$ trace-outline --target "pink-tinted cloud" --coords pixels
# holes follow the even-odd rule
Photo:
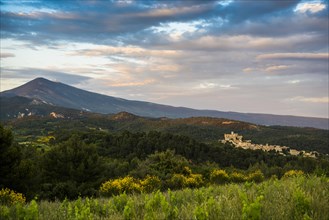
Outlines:
[[[0,53],[0,58],[2,59],[6,58],[15,57],[15,54],[11,53],[5,53],[7,52],[3,53]]]

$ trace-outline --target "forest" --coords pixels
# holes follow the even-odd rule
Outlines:
[[[107,132],[95,130],[91,131],[72,130],[71,132],[61,132],[49,134],[38,138],[37,142],[18,142],[11,129],[1,125],[1,154],[0,158],[1,176],[0,184],[1,188],[8,188],[24,194],[28,200],[35,198],[50,200],[76,199],[80,196],[85,197],[99,197],[101,184],[109,180],[131,177],[142,181],[149,177],[154,177],[162,185],[158,190],[179,189],[187,186],[194,187],[206,186],[214,181],[211,177],[215,172],[224,173],[219,175],[229,176],[224,182],[246,182],[250,176],[255,175],[262,179],[267,179],[275,176],[280,179],[288,170],[299,170],[305,173],[321,175],[329,175],[329,161],[327,156],[323,155],[315,159],[300,156],[280,155],[275,152],[254,151],[235,148],[228,144],[223,144],[219,142],[204,143],[183,135],[157,131],[141,132],[120,131],[116,132]],[[199,182],[188,184],[189,180]],[[241,176],[235,179],[235,175]]]

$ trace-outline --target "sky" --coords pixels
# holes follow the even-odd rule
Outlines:
[[[45,1],[29,0],[0,0],[1,14],[0,75],[0,91],[11,89],[38,77],[42,77],[94,92],[127,99],[146,101],[170,105],[212,110],[306,116],[329,118],[328,80],[329,59],[328,52],[328,0],[187,0],[183,1],[165,0],[104,0],[100,1],[92,0],[49,0]]]

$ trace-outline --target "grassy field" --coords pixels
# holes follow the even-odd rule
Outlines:
[[[43,219],[47,220],[82,219],[182,219],[217,219],[281,219],[321,219],[325,220],[329,219],[329,179],[326,177],[321,177],[300,175],[293,177],[283,178],[279,180],[275,178],[268,180],[258,184],[248,182],[240,184],[213,185],[206,187],[195,189],[188,188],[183,190],[162,192],[158,191],[150,194],[122,194],[108,198],[83,198],[73,201],[52,202],[48,201],[32,201],[26,204],[17,203],[13,205],[1,205],[0,215],[0,219]]]

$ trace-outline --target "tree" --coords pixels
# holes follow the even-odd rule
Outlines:
[[[18,146],[14,144],[13,143],[13,136],[11,131],[12,130],[4,128],[0,123],[0,178],[0,187],[9,187],[12,189],[16,190],[15,183],[15,171],[21,159],[21,153]]]
[[[48,191],[52,188],[50,194],[46,193],[45,197],[64,199],[65,197],[72,199],[80,195],[83,196],[91,196],[95,194],[102,180],[103,161],[102,160],[97,153],[96,147],[93,145],[87,145],[76,136],[72,136],[71,138],[55,147],[45,154],[43,161],[43,166],[44,170],[43,175],[44,180],[43,183],[44,191]]]
[[[165,180],[169,179],[172,175],[176,173],[177,174],[183,173],[185,169],[184,168],[189,166],[189,163],[185,157],[178,155],[176,155],[174,151],[170,150],[167,150],[163,152],[157,152],[148,156],[146,160],[142,161],[138,166],[132,173],[135,177],[143,178],[147,175],[158,176],[160,179]]]

